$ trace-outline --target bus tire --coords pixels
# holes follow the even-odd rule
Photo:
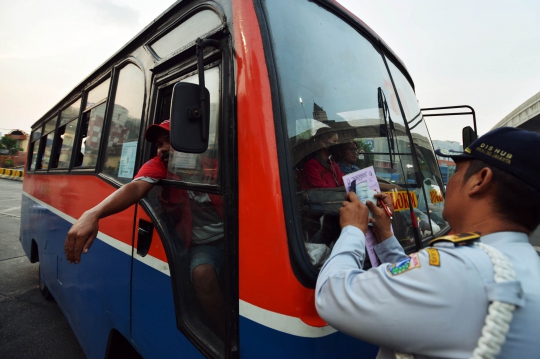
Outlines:
[[[49,290],[45,284],[45,283],[43,280],[41,273],[41,265],[39,264],[38,280],[39,288],[40,292],[45,299],[48,300],[52,300],[52,295],[51,295]]]

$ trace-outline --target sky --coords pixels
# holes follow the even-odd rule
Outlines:
[[[483,134],[521,104],[540,91],[540,27],[537,17],[540,12],[540,1],[534,0],[501,1],[497,0],[338,0],[365,22],[388,44],[404,63],[413,79],[420,108],[460,105],[469,105],[475,108],[479,133]],[[27,0],[15,1],[0,0],[0,132],[5,133],[16,128],[30,132],[30,126],[92,72],[174,2],[170,0]],[[460,141],[462,126],[472,125],[471,116],[432,118],[426,120],[432,139]]]

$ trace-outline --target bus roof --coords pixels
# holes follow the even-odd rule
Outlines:
[[[118,59],[123,57],[133,45],[139,45],[130,51],[133,51],[150,39],[155,31],[165,24],[176,8],[183,6],[190,1],[178,0],[163,12],[110,57],[96,68],[93,72],[86,77],[65,96],[39,119],[32,126],[32,130],[39,124],[49,119],[65,102],[71,98],[76,99],[76,94],[80,93],[88,84],[97,81],[110,67]],[[383,47],[387,51],[387,55],[403,70],[404,74],[414,89],[414,83],[408,72],[406,67],[403,62],[379,36],[378,34],[359,18],[347,9],[336,0],[309,0],[319,3],[339,16],[351,25],[368,37],[370,41]]]

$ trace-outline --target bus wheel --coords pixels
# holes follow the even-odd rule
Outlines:
[[[52,300],[52,295],[51,295],[49,290],[45,284],[42,277],[41,272],[41,264],[39,264],[39,271],[38,275],[39,281],[39,289],[41,293],[46,300]]]

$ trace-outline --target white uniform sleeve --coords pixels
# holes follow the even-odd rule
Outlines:
[[[380,259],[402,259],[395,264],[384,263],[367,271],[362,270],[365,254],[365,236],[357,227],[347,226],[343,230],[329,258],[321,270],[317,282],[315,294],[316,307],[319,315],[333,327],[349,335],[380,346],[403,352],[431,356],[459,358],[467,358],[476,345],[487,309],[487,300],[484,284],[476,268],[464,258],[455,254],[456,249],[438,251],[440,261],[438,266],[430,262],[428,252],[424,250],[406,257],[395,247],[397,240],[390,238],[386,250],[381,246]],[[455,325],[464,327],[457,331]],[[479,303],[476,307],[469,303]]]
[[[403,259],[407,257],[402,247],[396,237],[393,236],[374,246],[374,250],[381,263],[393,263]]]

